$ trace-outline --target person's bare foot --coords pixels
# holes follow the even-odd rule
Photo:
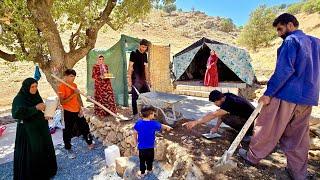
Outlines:
[[[139,172],[138,170],[137,175],[137,177],[141,179],[145,177],[145,172],[143,175],[140,170]]]
[[[88,149],[91,150],[94,148],[94,144],[93,143],[89,145],[88,144]]]

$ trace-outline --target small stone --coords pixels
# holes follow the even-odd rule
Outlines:
[[[118,133],[117,135],[117,139],[121,141],[122,139],[123,141],[123,134],[122,133]]]
[[[135,142],[134,141],[133,136],[129,136],[129,137],[125,139],[126,143],[127,143],[134,147],[135,146]]]
[[[130,158],[126,157],[119,157],[118,159],[117,157],[115,161],[116,165],[116,170],[117,174],[121,177],[123,177],[125,171],[128,166],[128,159]]]
[[[313,150],[320,150],[320,139],[318,138],[312,138],[310,141],[310,149]]]
[[[129,150],[128,150],[124,152],[124,156],[127,157],[131,155],[131,151]]]
[[[100,129],[99,132],[101,134],[104,136],[106,136],[108,132],[109,131],[107,131],[104,129]]]
[[[315,150],[314,152],[314,150],[310,150],[309,152],[310,156],[315,157],[319,157],[320,159],[320,151],[319,150]]]
[[[120,147],[126,148],[127,143],[125,141],[121,141],[120,145],[122,146]]]
[[[110,133],[108,133],[106,137],[107,137],[107,139],[111,142],[115,142],[116,140],[116,133],[114,131],[110,131]]]

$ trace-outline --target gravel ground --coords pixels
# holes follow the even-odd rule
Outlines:
[[[56,145],[56,152],[58,168],[57,174],[54,178],[54,180],[77,180],[100,179],[115,179],[113,180],[121,179],[114,171],[108,170],[105,167],[104,152],[104,148],[101,143],[95,141],[96,143],[95,149],[89,151],[86,144],[81,138],[75,138],[72,140],[73,148],[77,156],[75,159],[69,159],[62,145]],[[0,180],[6,180],[13,179],[13,161],[0,165],[0,173],[1,171]]]
[[[88,150],[87,145],[81,138],[74,138],[72,141],[73,149],[76,154],[76,159],[69,159],[65,150],[62,145],[58,145],[55,147],[57,159],[58,168],[57,175],[52,179],[57,180],[86,180],[90,179],[97,180],[122,180],[117,174],[114,167],[108,168],[107,169],[105,165],[104,148],[101,143],[95,140],[95,148],[92,150]],[[162,165],[158,162],[154,162],[154,173],[147,176],[143,179],[150,180],[158,180],[167,179],[172,173],[167,169],[163,169]],[[0,180],[9,180],[13,179],[13,160],[11,162],[0,164]],[[138,157],[131,157],[130,161],[134,162],[135,164],[133,171],[137,171],[139,166],[138,165],[139,161]]]

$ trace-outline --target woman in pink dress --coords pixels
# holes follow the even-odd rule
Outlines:
[[[115,100],[111,83],[110,79],[104,77],[104,73],[108,73],[108,67],[104,62],[104,56],[100,55],[99,56],[97,62],[93,67],[92,73],[92,77],[94,80],[94,85],[95,89],[94,94],[94,99],[100,103],[114,113],[116,113],[116,107]],[[102,118],[107,116],[110,114],[98,106],[96,104],[94,107],[94,113]]]
[[[214,50],[211,50],[210,55],[207,62],[207,69],[205,75],[204,81],[204,85],[207,86],[217,87],[218,85],[218,70],[217,66],[218,58]]]

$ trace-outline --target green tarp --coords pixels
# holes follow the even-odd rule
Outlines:
[[[92,78],[92,67],[96,62],[98,55],[102,54],[105,58],[105,62],[108,66],[109,72],[113,74],[115,78],[111,80],[114,93],[117,105],[128,106],[128,99],[127,74],[127,58],[129,58],[130,52],[138,48],[139,44],[139,39],[124,35],[121,35],[120,40],[113,46],[109,49],[106,50],[102,49],[94,49],[89,52],[87,56],[87,92],[89,96],[94,96],[94,82]]]

